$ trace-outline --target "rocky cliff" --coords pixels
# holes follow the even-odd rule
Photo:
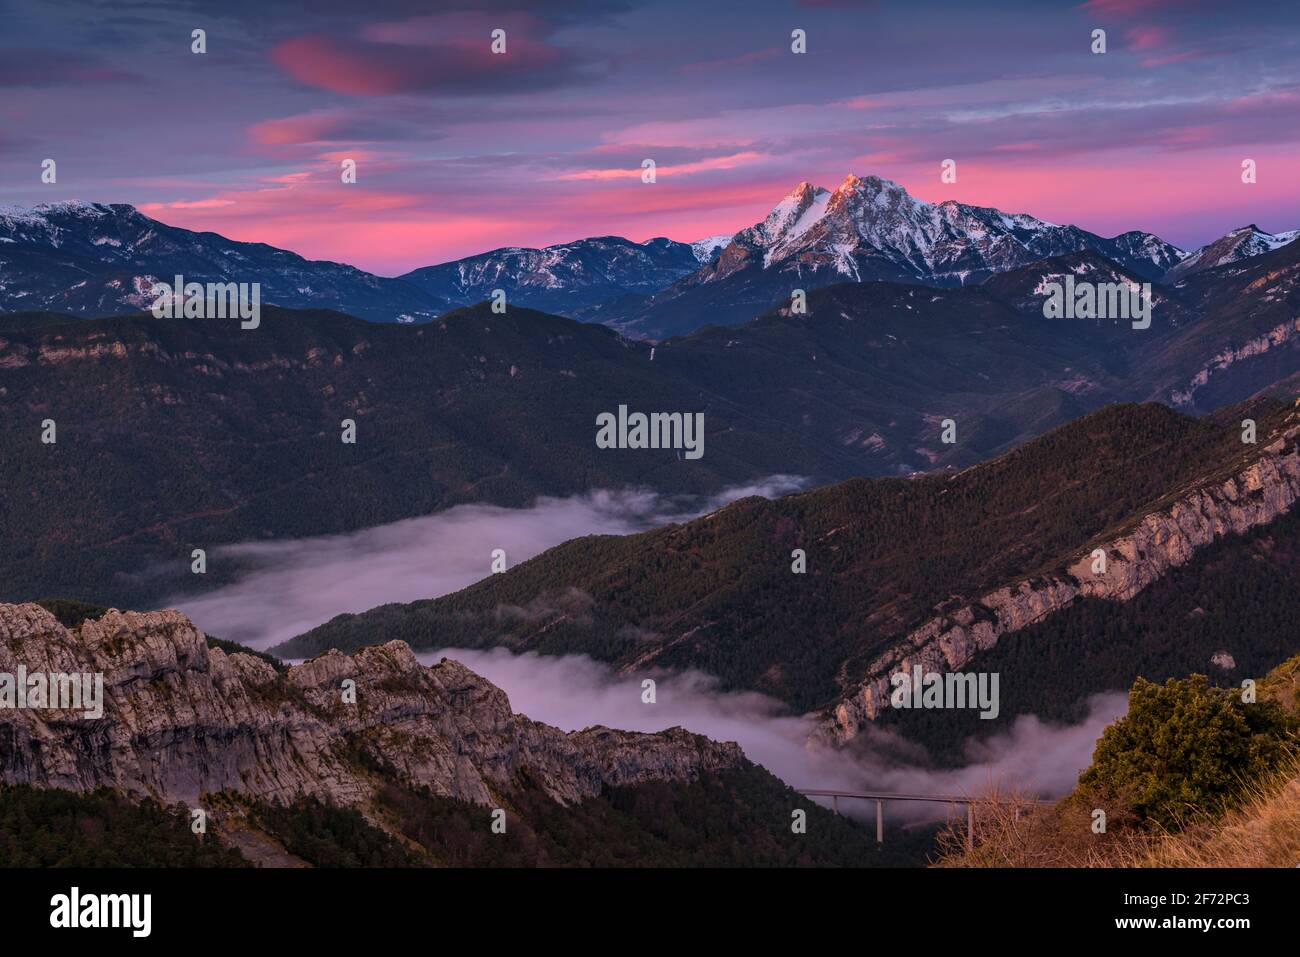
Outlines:
[[[111,612],[70,631],[38,604],[0,605],[0,674],[102,673],[103,716],[46,709],[0,709],[0,781],[83,791],[102,786],[174,803],[227,789],[270,802],[311,795],[343,805],[363,804],[382,780],[426,787],[438,795],[486,804],[515,788],[523,777],[565,804],[598,795],[603,787],[666,780],[692,781],[705,772],[740,766],[745,761],[737,745],[716,743],[677,728],[651,735],[597,727],[569,734],[514,713],[504,692],[453,660],[425,668],[402,641],[365,648],[350,656],[335,651],[280,673],[261,657],[209,648],[203,634],[180,612]],[[355,682],[355,704],[343,693],[348,680]]]
[[[851,739],[889,703],[891,674],[921,666],[928,671],[949,671],[962,668],[980,651],[993,647],[1001,636],[1016,631],[1068,606],[1078,595],[1126,602],[1173,567],[1186,563],[1196,550],[1220,538],[1266,524],[1292,508],[1300,494],[1300,413],[1293,412],[1252,462],[1233,474],[1188,488],[1170,497],[1169,503],[1140,517],[1115,536],[1090,545],[1056,574],[1017,582],[984,594],[977,600],[936,616],[910,632],[904,640],[872,661],[853,693],[831,709],[822,728],[827,736],[842,743]],[[1105,552],[1105,563],[1094,573],[1096,550]]]
[[[1241,345],[1227,347],[1215,355],[1192,376],[1185,388],[1172,390],[1169,395],[1170,400],[1175,406],[1184,407],[1194,404],[1196,392],[1208,384],[1212,376],[1241,361],[1259,356],[1292,342],[1300,333],[1300,317],[1281,324]]]

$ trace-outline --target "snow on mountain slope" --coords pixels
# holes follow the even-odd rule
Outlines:
[[[237,242],[210,232],[195,232],[163,224],[124,204],[71,202],[36,205],[30,208],[0,207],[0,311],[47,310],[86,316],[111,315],[148,308],[153,303],[153,283],[182,275],[186,282],[222,282],[259,283],[261,303],[296,308],[330,308],[375,321],[426,321],[445,311],[446,304],[401,281],[377,276],[345,264],[312,260],[265,244]]]
[[[1013,214],[951,201],[934,204],[914,198],[900,185],[877,176],[859,177],[850,174],[833,192],[804,182],[779,202],[764,221],[737,234],[732,242],[748,254],[724,251],[722,259],[728,261],[711,279],[723,278],[743,265],[802,273],[826,272],[856,281],[871,278],[907,279],[939,285],[962,285],[981,281],[994,273],[1038,259],[1090,248],[1152,279],[1183,258],[1182,251],[1150,234],[1131,232],[1108,240],[1073,226],[1059,226],[1025,214]]]
[[[1179,263],[1169,270],[1166,281],[1177,282],[1195,273],[1270,252],[1295,241],[1300,235],[1300,229],[1276,234],[1265,233],[1252,223],[1234,230],[1214,241],[1190,253]]]
[[[800,184],[777,205],[763,222],[742,233],[746,241],[752,241],[765,248],[764,257],[764,269],[773,261],[782,258],[807,231],[825,216],[832,192],[805,182]]]
[[[565,312],[629,294],[649,294],[698,269],[702,261],[697,246],[658,237],[640,244],[618,236],[603,236],[540,248],[506,247],[451,262],[417,269],[401,277],[432,295],[462,306],[487,299],[497,287],[506,291],[508,301],[532,308]]]
[[[730,242],[733,234],[722,234],[691,242],[690,245],[698,262],[706,264],[712,262],[718,255]]]
[[[1145,281],[1157,281],[1187,254],[1152,234],[1133,230],[1108,239],[1072,225],[1058,225],[1030,215],[948,201],[933,204],[911,196],[901,185],[881,177],[848,175],[834,191],[803,181],[781,200],[762,221],[738,232],[714,260],[649,297],[610,304],[592,316],[631,335],[665,338],[711,324],[740,324],[790,296],[793,288],[811,289],[843,282],[900,282],[945,287],[979,284],[996,275],[1049,258],[1087,251],[1097,253]]]

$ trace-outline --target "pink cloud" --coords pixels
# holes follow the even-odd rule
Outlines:
[[[320,153],[318,158],[333,165],[337,165],[344,160],[350,159],[356,161],[359,165],[363,162],[384,160],[388,159],[387,155],[375,151],[363,150],[345,150],[341,151],[329,151]]]
[[[1165,46],[1170,42],[1170,33],[1166,28],[1151,25],[1133,27],[1127,30],[1125,34],[1130,46],[1136,50],[1149,50]]]
[[[702,172],[732,169],[767,158],[766,154],[754,151],[746,151],[724,156],[714,157],[697,161],[673,165],[657,165],[656,170],[657,176],[689,175]],[[639,179],[642,175],[643,171],[639,165],[635,168],[621,168],[589,169],[562,174],[554,178],[560,180],[598,180]]]
[[[230,199],[211,198],[195,201],[178,201],[167,203],[152,203],[142,204],[139,208],[147,214],[152,216],[156,213],[166,210],[192,210],[196,209],[205,210],[219,208],[226,206],[234,205],[235,201]]]
[[[577,56],[524,36],[509,36],[506,54],[492,54],[488,33],[473,39],[460,35],[432,45],[366,40],[344,40],[317,34],[292,38],[279,43],[270,53],[271,61],[302,83],[337,93],[360,96],[377,96],[426,91],[449,95],[489,95],[496,92],[522,91],[551,87],[578,80],[583,63]]]
[[[1072,223],[1107,236],[1133,229],[1149,230],[1176,244],[1193,245],[1252,220],[1273,231],[1300,227],[1300,221],[1291,222],[1300,208],[1300,183],[1283,172],[1291,166],[1287,149],[1275,148],[1244,154],[1230,148],[1161,154],[1155,161],[1149,152],[1133,150],[1117,151],[1076,163],[1045,166],[1016,165],[1010,157],[1007,162],[960,162],[957,188],[939,183],[938,166],[914,163],[881,173],[906,185],[913,194],[933,202],[949,199],[1015,212],[1026,212],[1055,223]],[[1258,159],[1262,173],[1257,184],[1246,186],[1240,180],[1242,154]]]
[[[1211,127],[1203,125],[1172,128],[1155,133],[1152,137],[1153,142],[1175,147],[1197,147],[1212,144],[1217,141],[1216,130]]]
[[[264,121],[249,127],[247,132],[253,142],[266,145],[293,145],[334,141],[341,138],[345,123],[340,117],[324,114],[308,114]]]
[[[849,109],[876,109],[888,106],[888,101],[882,98],[865,96],[860,96],[834,102],[832,105]]]
[[[1035,142],[1016,142],[1003,144],[993,147],[993,152],[1005,152],[1018,153],[1037,152],[1044,149],[1043,143]]]

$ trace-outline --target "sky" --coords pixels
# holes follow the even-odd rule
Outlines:
[[[1079,225],[1107,237],[1136,227],[1190,249],[1249,222],[1273,232],[1300,227],[1300,2],[1149,0],[970,2],[835,0],[677,2],[673,0],[480,0],[448,3],[395,0],[226,0],[216,3],[133,0],[0,0],[0,203],[24,205],[73,199],[128,203],[169,224],[272,245],[390,275],[502,246],[539,246],[595,235],[694,240],[751,226],[802,180],[833,188],[848,174],[885,176],[928,202],[952,199]],[[191,53],[193,29],[205,30],[207,53]],[[40,181],[45,158],[57,161],[57,182]],[[506,53],[490,52],[494,29],[505,29]],[[341,182],[343,160],[356,160],[356,183]],[[1258,181],[1242,183],[1241,163],[1255,160]],[[791,52],[794,29],[805,30],[807,53]],[[956,183],[941,182],[943,160],[956,161]],[[1106,53],[1091,52],[1095,29],[1106,30]],[[645,158],[656,162],[656,182],[641,181]]]

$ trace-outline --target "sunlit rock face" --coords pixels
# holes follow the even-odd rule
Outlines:
[[[822,728],[826,736],[841,743],[853,738],[888,705],[891,674],[919,666],[931,671],[951,671],[963,667],[980,651],[993,647],[1001,636],[1021,629],[1069,605],[1078,596],[1126,602],[1174,567],[1187,563],[1198,549],[1227,535],[1238,534],[1268,523],[1290,510],[1300,496],[1300,457],[1297,453],[1300,417],[1293,413],[1290,425],[1262,451],[1258,459],[1236,474],[1185,491],[1168,506],[1144,515],[1125,533],[1097,547],[1105,553],[1104,573],[1095,572],[1095,549],[1071,562],[1061,575],[1023,581],[986,593],[978,601],[936,617],[909,633],[906,639],[873,661],[866,677],[851,694],[831,709]]]

